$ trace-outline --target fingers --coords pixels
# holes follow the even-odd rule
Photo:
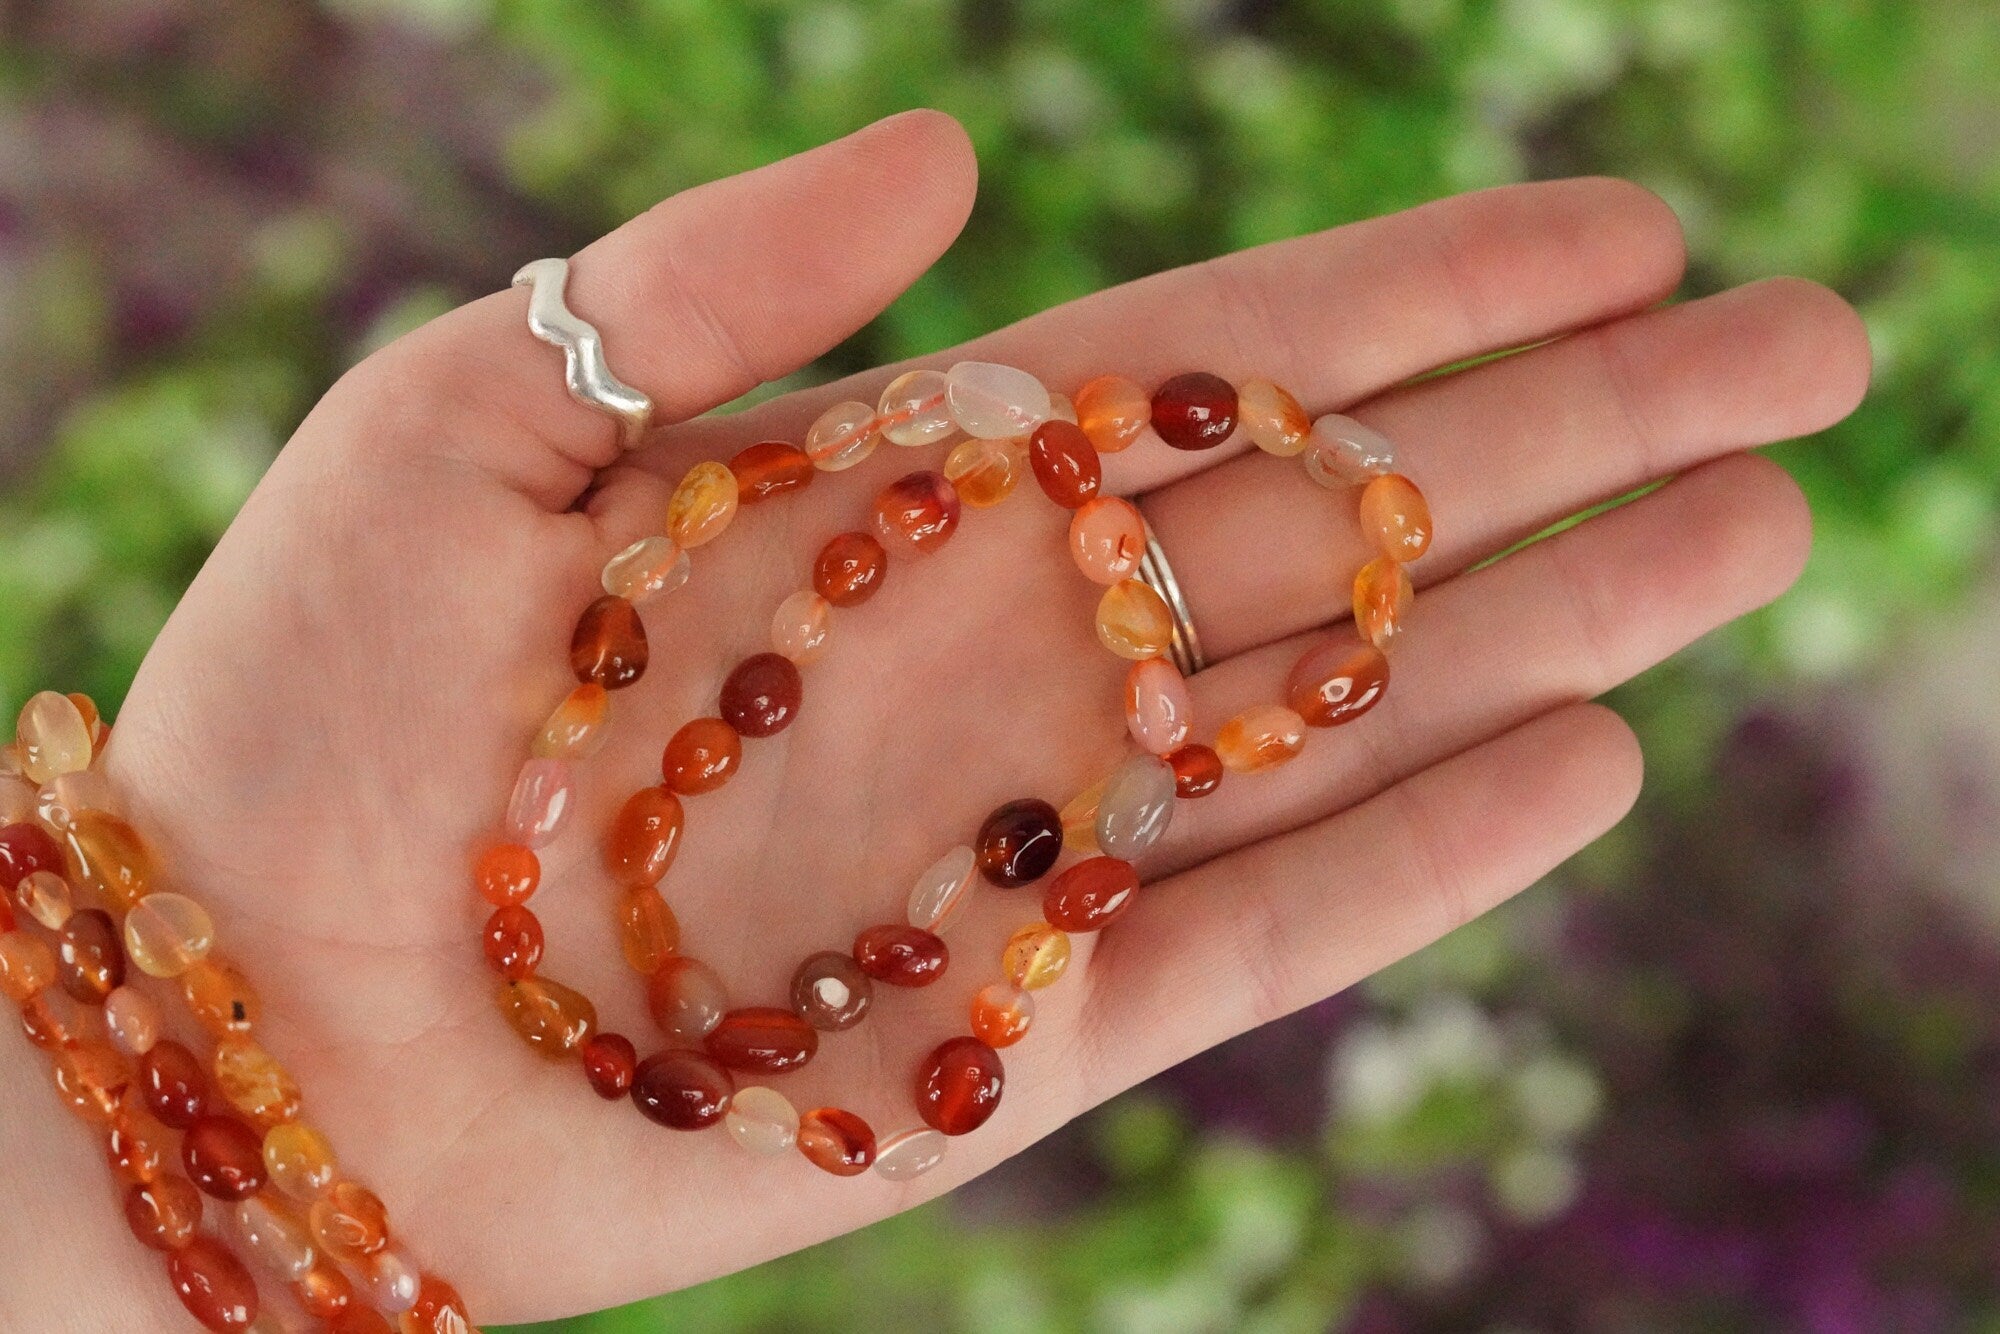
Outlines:
[[[1228,1037],[1330,995],[1432,941],[1529,885],[1623,818],[1640,789],[1641,757],[1629,728],[1609,709],[1571,705],[1423,771],[1352,810],[1222,858],[1146,890],[1148,910],[1132,913],[1103,939],[1092,960],[1079,1054],[1087,1105]]]
[[[897,115],[812,151],[677,194],[583,250],[573,260],[567,298],[574,312],[599,328],[612,372],[656,400],[655,422],[679,421],[792,371],[858,329],[926,269],[955,237],[971,206],[976,171],[967,137],[956,122],[938,112]],[[368,363],[360,378],[406,426],[414,404],[428,429],[365,433],[371,441],[406,450],[411,439],[493,473],[551,508],[565,508],[618,452],[616,423],[567,397],[560,351],[532,339],[526,326],[527,292],[511,289],[483,298],[428,324]]]
[[[1859,318],[1838,296],[1814,284],[1782,278],[1628,318],[1454,375],[1407,387],[1356,410],[1356,415],[1391,436],[1432,506],[1439,539],[1412,571],[1421,583],[1436,581],[1585,507],[1720,454],[1822,429],[1851,412],[1868,382],[1869,349]],[[1369,557],[1350,496],[1323,494],[1302,479],[1297,462],[1258,453],[1191,477],[1148,495],[1143,506],[1173,566],[1212,660],[1344,615],[1353,572]]]

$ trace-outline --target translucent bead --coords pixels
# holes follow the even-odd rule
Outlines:
[[[71,1033],[56,1010],[50,1004],[46,990],[22,1002],[20,1017],[22,1030],[32,1044],[43,1050],[54,1052],[62,1050],[74,1040],[75,1035]]]
[[[836,607],[852,607],[867,601],[880,586],[887,567],[887,552],[873,536],[862,532],[850,532],[837,535],[826,543],[814,562],[813,589]]]
[[[918,446],[939,442],[951,435],[957,428],[947,401],[947,376],[935,370],[921,369],[901,374],[884,389],[877,406],[883,437],[900,446]]]
[[[1353,589],[1353,605],[1355,625],[1360,634],[1378,649],[1383,649],[1400,630],[1409,610],[1414,594],[1409,576],[1403,566],[1384,557],[1379,557],[1365,564],[1355,577]]]
[[[76,814],[67,835],[73,878],[119,907],[130,907],[148,892],[155,875],[154,861],[144,841],[126,821],[104,811],[88,811]],[[8,831],[0,831],[0,842],[4,839]]]
[[[648,1009],[661,1030],[671,1037],[687,1041],[699,1041],[715,1027],[729,1007],[727,992],[721,979],[711,968],[694,958],[676,955],[649,978],[647,990]]]
[[[141,1184],[157,1180],[168,1173],[168,1164],[177,1158],[177,1146],[171,1132],[145,1109],[142,1091],[129,1085],[107,1129],[106,1140],[107,1161],[118,1176],[127,1183]]]
[[[989,983],[976,993],[971,1004],[970,1020],[973,1033],[990,1047],[1003,1048],[1018,1042],[1029,1030],[1033,1022],[1035,1003],[1032,994],[1008,983]]]
[[[719,537],[733,519],[739,507],[738,485],[735,476],[726,465],[712,461],[704,461],[693,466],[684,476],[668,500],[667,535],[684,550],[691,550]]]
[[[1071,955],[1071,945],[1067,934],[1047,923],[1038,922],[1019,928],[1002,947],[1002,972],[1014,986],[1026,991],[1040,990],[1056,982],[1067,969]]]
[[[1151,415],[1151,399],[1139,385],[1121,376],[1107,375],[1095,378],[1082,386],[1075,396],[1074,404],[1079,426],[1100,454],[1119,452],[1130,446],[1147,426]]]
[[[579,1055],[592,1089],[601,1098],[611,1102],[627,1095],[635,1078],[638,1059],[634,1044],[621,1034],[602,1032],[593,1036],[579,1047]]]
[[[649,647],[643,624],[634,605],[626,598],[607,596],[593,600],[580,616],[574,630],[570,650],[570,664],[578,681],[598,684],[610,691],[629,686],[642,677],[649,660]]]
[[[943,474],[929,470],[913,472],[889,484],[879,494],[874,505],[877,534],[892,548],[930,554],[941,548],[951,537],[960,522],[962,507],[957,491]]]
[[[1159,657],[1137,661],[1127,675],[1124,699],[1128,730],[1134,741],[1151,753],[1164,755],[1184,744],[1191,730],[1193,721],[1192,697],[1184,678],[1170,661]]]
[[[730,1074],[711,1058],[692,1050],[668,1049],[646,1059],[638,1066],[630,1095],[637,1108],[650,1119],[671,1129],[699,1130],[723,1120],[732,1104],[735,1087]]]
[[[1320,486],[1335,489],[1366,483],[1370,478],[1393,472],[1396,466],[1395,448],[1386,438],[1352,418],[1338,414],[1327,414],[1313,422],[1302,461],[1309,477]]]
[[[471,1325],[464,1301],[453,1286],[432,1274],[424,1274],[416,1305],[400,1317],[398,1327],[399,1334],[476,1334]]]
[[[0,935],[0,994],[19,1004],[37,996],[57,979],[57,961],[53,952],[41,938],[16,930]]]
[[[283,1194],[300,1201],[311,1201],[327,1191],[339,1177],[338,1159],[330,1142],[320,1131],[297,1121],[271,1127],[264,1136],[261,1149],[269,1180]]]
[[[1101,930],[1132,906],[1141,885],[1136,871],[1128,861],[1109,855],[1085,859],[1068,868],[1052,881],[1044,897],[1043,912],[1049,923],[1071,933]]]
[[[17,774],[0,773],[0,828],[36,819],[38,804],[38,788]]]
[[[876,1174],[890,1181],[907,1181],[922,1176],[937,1166],[945,1155],[948,1139],[941,1131],[924,1128],[905,1130],[880,1141],[874,1166]]]
[[[390,1232],[386,1208],[374,1192],[354,1181],[339,1181],[313,1202],[308,1215],[309,1230],[316,1245],[330,1259],[340,1263],[357,1266],[368,1257],[379,1253],[389,1245]]]
[[[843,1031],[859,1024],[872,1004],[873,982],[850,955],[832,951],[823,951],[810,956],[799,965],[792,979],[789,993],[793,1011],[816,1029],[823,1031]]]
[[[1238,407],[1237,390],[1227,381],[1208,372],[1191,372],[1172,377],[1157,388],[1150,403],[1150,421],[1156,433],[1172,448],[1189,451],[1208,449],[1222,444],[1235,429]]]
[[[147,1110],[165,1125],[185,1130],[206,1114],[208,1107],[208,1079],[205,1069],[191,1051],[176,1041],[161,1039],[141,1058],[138,1068],[138,1088]]]
[[[260,1307],[254,1278],[225,1246],[206,1236],[196,1236],[168,1256],[168,1272],[171,1285],[189,1315],[210,1331],[244,1331],[258,1319]]]
[[[1039,485],[1049,498],[1063,508],[1075,510],[1096,496],[1101,486],[1101,461],[1097,451],[1080,427],[1068,421],[1053,419],[1039,426],[1030,438],[1028,450],[1030,464]]]
[[[968,901],[976,866],[976,857],[972,848],[961,845],[952,849],[939,858],[918,877],[909,897],[906,917],[911,926],[940,935],[959,914]]]
[[[975,845],[980,871],[989,882],[1001,888],[1014,888],[1036,881],[1052,867],[1063,849],[1061,814],[1047,802],[1032,798],[1009,801],[996,808],[982,823]]]
[[[154,1181],[132,1185],[124,1196],[124,1214],[133,1236],[148,1248],[165,1252],[177,1250],[189,1243],[199,1231],[204,1206],[201,1194],[186,1178],[177,1174],[167,1174]]]
[[[1150,754],[1131,757],[1112,773],[1099,800],[1095,830],[1098,846],[1110,856],[1132,860],[1156,843],[1171,823],[1176,795],[1175,775],[1170,765]]]
[[[500,994],[502,1009],[510,1024],[529,1046],[549,1058],[560,1057],[574,1050],[596,1030],[597,1017],[594,1005],[582,994],[562,984],[541,976],[503,983]]]
[[[1013,491],[1029,468],[1027,447],[1019,436],[999,439],[967,439],[955,447],[946,457],[942,471],[965,504],[975,508],[988,508],[998,505]]]
[[[839,1177],[858,1175],[871,1167],[876,1155],[876,1141],[872,1129],[865,1120],[851,1112],[836,1108],[817,1108],[801,1116],[796,1142],[800,1152],[817,1167]]]
[[[1278,457],[1295,457],[1307,447],[1312,422],[1297,400],[1287,391],[1269,381],[1260,379],[1247,382],[1238,391],[1239,416],[1245,432],[1259,449]]]
[[[818,1029],[788,1009],[758,1006],[729,1011],[705,1037],[703,1046],[709,1056],[728,1069],[774,1075],[796,1069],[808,1063],[818,1050]]]
[[[545,939],[540,921],[530,909],[520,904],[497,908],[489,917],[482,933],[483,952],[490,966],[505,979],[520,980],[533,975],[544,953]]]
[[[655,888],[643,886],[628,889],[620,899],[617,927],[621,951],[628,965],[636,972],[649,977],[677,953],[680,939],[679,923],[670,906]]]
[[[684,823],[684,809],[677,795],[662,785],[636,791],[622,806],[607,829],[604,847],[604,866],[618,884],[627,888],[658,885],[676,858]]]
[[[262,1195],[241,1201],[234,1210],[233,1219],[236,1233],[246,1254],[260,1267],[287,1282],[294,1282],[304,1277],[311,1269],[317,1257],[312,1237],[305,1223]]]
[[[774,651],[801,665],[814,661],[824,653],[831,627],[831,604],[816,592],[802,589],[788,596],[779,606],[774,614],[771,627],[771,646]]]
[[[58,1094],[66,1107],[92,1123],[109,1125],[117,1115],[133,1078],[131,1068],[117,1050],[104,1041],[74,1040],[56,1053],[53,1074]]]
[[[807,432],[804,448],[818,470],[829,472],[842,471],[856,466],[872,453],[880,438],[876,429],[876,414],[869,405],[858,401],[844,401],[831,406],[816,419]]]
[[[48,831],[34,824],[23,822],[0,828],[0,892],[9,897],[14,895],[22,879],[39,872],[61,873],[65,867],[62,848]]]
[[[783,441],[767,441],[749,446],[732,458],[730,468],[737,481],[739,506],[747,506],[809,486],[816,472],[812,459],[805,451]]]
[[[84,1004],[100,1005],[124,982],[126,973],[124,954],[120,947],[117,928],[108,913],[97,909],[88,909],[69,915],[58,935],[58,976],[64,990],[74,999]]]
[[[1097,607],[1096,626],[1099,642],[1118,657],[1135,660],[1158,656],[1166,652],[1172,641],[1172,617],[1164,599],[1148,585],[1136,579],[1125,579],[1106,589]]]
[[[1192,743],[1181,747],[1165,757],[1175,776],[1177,796],[1182,799],[1195,799],[1211,794],[1219,787],[1225,772],[1220,758],[1212,748],[1204,744]]]
[[[920,1062],[914,1086],[919,1115],[932,1128],[950,1137],[969,1133],[985,1123],[1000,1104],[1004,1084],[1004,1069],[996,1051],[975,1037],[961,1036],[946,1040]]]
[[[947,403],[954,421],[970,436],[995,439],[1028,434],[1049,416],[1052,405],[1048,391],[1035,377],[1020,369],[989,362],[962,361],[951,367],[947,374]]]
[[[694,795],[715,790],[728,781],[738,767],[741,757],[741,738],[738,732],[721,718],[705,717],[691,720],[675,732],[663,750],[662,771],[666,786],[677,794]]]
[[[607,735],[608,693],[601,685],[590,682],[577,686],[554,710],[533,744],[532,755],[537,758],[575,761],[589,758],[600,749]]]
[[[149,996],[129,986],[120,986],[111,992],[104,1002],[104,1021],[108,1037],[118,1049],[133,1057],[143,1056],[159,1040],[164,1024],[164,1018],[157,1004]]]
[[[802,681],[796,665],[783,655],[766,652],[747,657],[732,670],[720,689],[718,713],[743,737],[767,738],[785,729],[795,719],[802,702]]]
[[[59,775],[88,768],[93,752],[92,729],[70,697],[49,690],[32,695],[18,716],[16,741],[24,774],[35,784],[47,784]]]
[[[74,910],[68,883],[61,875],[50,871],[38,871],[21,878],[14,890],[16,906],[27,916],[49,930],[60,930]]]
[[[1060,420],[1072,425],[1078,425],[1078,417],[1074,402],[1069,396],[1052,390],[1050,396],[1051,404],[1049,420]]]
[[[356,1296],[353,1286],[338,1266],[322,1257],[306,1277],[298,1282],[293,1290],[308,1315],[330,1321],[353,1309]]]
[[[949,964],[949,951],[944,941],[933,933],[900,923],[887,923],[866,928],[858,934],[853,949],[855,961],[871,979],[900,987],[920,987],[930,985],[943,976]]]
[[[261,1010],[260,998],[236,966],[211,955],[182,974],[180,982],[183,1001],[192,1015],[211,1036],[221,1038],[229,1034],[248,1032],[255,1026]]]
[[[213,921],[201,905],[183,895],[159,891],[146,896],[127,913],[124,925],[125,948],[132,962],[148,975],[163,978],[177,977],[205,957],[214,943]]]
[[[113,798],[108,781],[99,769],[84,769],[59,775],[43,786],[36,795],[36,816],[50,829],[59,835],[66,833],[76,815],[87,810],[109,808]]]
[[[1228,721],[1217,733],[1213,748],[1226,768],[1233,773],[1257,772],[1287,762],[1302,751],[1306,736],[1305,721],[1292,709],[1279,705],[1258,705],[1244,711]]]
[[[390,1316],[396,1316],[415,1307],[421,1284],[421,1273],[415,1261],[400,1248],[392,1247],[371,1257],[361,1269],[370,1301],[377,1311]]]
[[[515,844],[499,844],[487,848],[476,863],[474,881],[480,896],[494,906],[526,902],[539,886],[540,868],[539,859],[531,849]]]
[[[684,585],[691,575],[691,560],[671,538],[655,535],[640,539],[613,556],[602,569],[601,584],[606,594],[636,604],[672,591]]]
[[[1108,777],[1079,792],[1060,812],[1063,835],[1063,848],[1082,856],[1096,855],[1101,852],[1096,841],[1095,827],[1097,807]]]
[[[260,1136],[242,1121],[230,1116],[211,1114],[198,1118],[185,1132],[182,1142],[182,1162],[189,1179],[208,1196],[232,1202],[248,1198],[263,1187],[266,1179]]]
[[[1285,700],[1299,714],[1309,727],[1331,727],[1353,721],[1373,707],[1387,690],[1389,671],[1387,660],[1377,648],[1342,637],[1325,640],[1307,651],[1294,666],[1286,682]]]
[[[1138,508],[1119,497],[1100,496],[1083,504],[1072,518],[1069,533],[1070,553],[1081,572],[1093,582],[1108,586],[1133,577],[1145,552],[1146,524]]]
[[[1359,516],[1362,527],[1383,555],[1396,562],[1407,563],[1423,555],[1430,545],[1433,531],[1430,509],[1422,493],[1407,477],[1392,473],[1374,478],[1364,486],[1359,503]]]
[[[522,766],[511,794],[505,820],[506,833],[514,842],[531,849],[543,847],[553,840],[569,820],[573,804],[572,770],[568,762],[552,759],[531,759]]]

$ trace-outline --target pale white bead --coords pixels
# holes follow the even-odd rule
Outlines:
[[[877,407],[883,437],[898,446],[919,446],[938,442],[953,434],[957,427],[946,400],[948,378],[941,372],[926,369],[908,372],[896,378],[885,388]]]
[[[800,590],[787,597],[774,613],[771,630],[771,643],[774,651],[802,665],[817,659],[824,651],[831,628],[831,607],[824,597],[811,590]]]
[[[954,420],[968,435],[985,439],[998,439],[1027,434],[1051,415],[1050,393],[1036,378],[1024,371],[995,363],[965,361],[953,365],[948,374],[947,402]]]
[[[1301,456],[1306,473],[1317,484],[1332,489],[1355,485],[1396,470],[1396,453],[1393,445],[1382,435],[1352,418],[1338,414],[1328,414],[1313,421],[1306,449]]]
[[[17,745],[24,774],[36,784],[45,784],[60,775],[89,767],[93,744],[90,727],[76,704],[63,694],[45,690],[29,698],[17,720]]]
[[[842,471],[857,465],[872,453],[880,437],[875,427],[876,415],[873,406],[857,401],[844,401],[826,409],[808,430],[803,447],[818,470],[830,472]]]
[[[1098,845],[1106,855],[1130,860],[1157,842],[1170,824],[1175,798],[1175,777],[1171,766],[1153,755],[1136,755],[1127,760],[1110,776],[1098,801],[1095,828]]]
[[[691,573],[690,557],[671,538],[656,535],[640,539],[611,558],[602,571],[601,582],[606,592],[636,603],[674,590],[686,583]]]
[[[233,1213],[236,1231],[245,1251],[260,1267],[287,1281],[296,1281],[313,1267],[316,1253],[307,1228],[300,1220],[280,1212],[261,1196],[253,1196],[240,1202]]]
[[[968,902],[974,876],[976,859],[972,847],[962,845],[953,848],[938,859],[918,877],[908,899],[908,921],[912,926],[941,935]]]
[[[421,1290],[421,1273],[414,1260],[398,1248],[391,1248],[377,1253],[365,1262],[364,1276],[372,1304],[381,1313],[393,1317],[410,1310],[415,1306]]]
[[[754,1085],[737,1090],[725,1118],[725,1126],[736,1143],[747,1151],[760,1156],[778,1156],[793,1148],[796,1141],[800,1118],[792,1103],[782,1094],[768,1087]]]
[[[876,1173],[889,1180],[900,1181],[914,1179],[933,1169],[943,1158],[948,1145],[948,1137],[934,1128],[905,1130],[880,1141],[874,1166]]]

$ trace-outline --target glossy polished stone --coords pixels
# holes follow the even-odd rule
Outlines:
[[[1370,710],[1386,693],[1390,668],[1384,655],[1374,646],[1338,636],[1316,644],[1302,655],[1289,674],[1285,689],[1286,702],[1311,727],[1334,727],[1354,720]]]
[[[1095,831],[1097,845],[1105,854],[1129,860],[1140,855],[1160,840],[1171,822],[1176,798],[1176,780],[1171,766],[1156,756],[1142,755],[1130,757],[1111,774],[1098,801]]]

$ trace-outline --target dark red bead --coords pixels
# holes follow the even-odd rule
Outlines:
[[[785,729],[795,718],[802,701],[802,681],[797,667],[788,657],[767,651],[744,659],[729,675],[721,688],[719,713],[741,736],[757,738],[769,737]]]
[[[630,1095],[637,1108],[651,1120],[673,1129],[698,1130],[719,1122],[727,1111],[736,1088],[730,1075],[721,1065],[700,1052],[670,1048],[645,1059],[636,1069]]]
[[[607,595],[592,602],[580,616],[573,634],[569,659],[579,681],[597,683],[609,691],[628,686],[642,677],[648,663],[649,649],[643,624],[634,605],[625,598]]]
[[[1005,1074],[998,1053],[984,1042],[968,1035],[944,1041],[918,1067],[915,1090],[919,1113],[927,1124],[947,1135],[964,1135],[983,1125],[1000,1103]]]
[[[811,457],[798,447],[782,441],[767,441],[751,445],[732,457],[729,466],[737,481],[739,506],[748,506],[777,495],[804,488],[812,483],[817,471]]]
[[[489,916],[483,935],[484,952],[489,964],[505,978],[518,981],[533,975],[544,952],[544,934],[539,920],[532,911],[520,904],[500,907]]]
[[[900,922],[869,927],[858,935],[853,948],[854,960],[870,978],[892,985],[906,987],[926,986],[940,978],[948,968],[949,952],[945,942],[933,933]]]
[[[1063,832],[1060,814],[1054,806],[1038,799],[1020,799],[1005,803],[989,815],[979,831],[976,847],[981,872],[990,883],[1003,888],[1019,887],[1037,880],[1053,866],[1062,849]]]
[[[259,1310],[258,1290],[253,1276],[228,1248],[212,1238],[199,1235],[167,1256],[169,1279],[183,1306],[205,1329],[222,1333],[247,1329],[256,1321]]]
[[[158,1120],[171,1127],[184,1130],[205,1114],[208,1104],[208,1082],[205,1070],[193,1053],[175,1040],[159,1040],[139,1061],[139,1085],[146,1107]]]
[[[1068,932],[1086,932],[1101,929],[1127,910],[1135,900],[1141,881],[1130,862],[1114,857],[1100,856],[1080,861],[1066,869],[1051,882],[1044,897],[1043,914],[1045,921]]]
[[[73,912],[58,933],[59,978],[64,989],[72,998],[85,1004],[100,1005],[126,978],[126,962],[120,934],[108,913],[99,909],[83,909]]]
[[[817,556],[813,570],[813,588],[833,606],[850,607],[866,602],[879,589],[887,568],[887,552],[875,537],[865,532],[852,531],[837,535],[828,541]]]
[[[37,825],[22,823],[0,828],[0,892],[11,897],[22,878],[39,871],[63,872],[65,865],[62,849],[46,831]]]
[[[615,1100],[626,1095],[632,1087],[638,1061],[636,1050],[630,1040],[615,1032],[603,1032],[594,1035],[582,1044],[579,1051],[587,1077],[594,1091],[605,1100]]]
[[[1201,450],[1220,445],[1233,431],[1237,418],[1238,403],[1236,390],[1228,381],[1207,372],[1190,372],[1170,378],[1155,391],[1151,404],[1151,422],[1156,433],[1169,445],[1180,450]]]
[[[1177,798],[1189,799],[1203,797],[1215,791],[1224,777],[1225,769],[1217,753],[1211,747],[1198,743],[1191,743],[1177,749],[1165,757],[1175,776]]]
[[[790,1010],[771,1007],[748,1007],[727,1012],[703,1040],[706,1051],[719,1063],[733,1070],[772,1074],[797,1069],[811,1060],[818,1048],[818,1032],[811,1024]]]
[[[182,1136],[182,1162],[189,1179],[205,1193],[222,1200],[239,1201],[257,1193],[267,1180],[260,1136],[245,1123],[230,1116],[208,1115],[198,1118]]]
[[[1097,495],[1101,485],[1101,461],[1097,450],[1079,426],[1059,418],[1052,418],[1036,428],[1030,439],[1029,448],[1030,463],[1039,484],[1049,498],[1066,509],[1077,509]]]

